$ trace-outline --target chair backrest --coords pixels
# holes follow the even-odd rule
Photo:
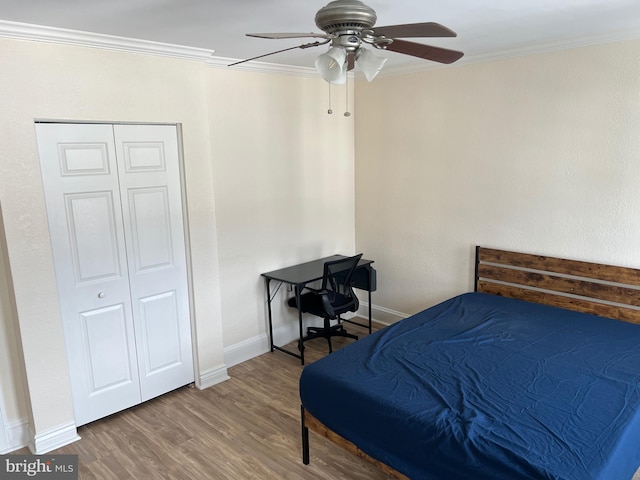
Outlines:
[[[362,253],[354,256],[332,261],[325,262],[322,285],[322,289],[329,292],[329,300],[333,311],[333,315],[337,315],[349,311],[357,311],[359,304],[358,299],[353,290],[352,282],[353,274],[362,255]]]

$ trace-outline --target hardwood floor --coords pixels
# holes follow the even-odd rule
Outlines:
[[[202,391],[185,387],[125,411],[79,428],[81,440],[52,453],[79,455],[79,477],[84,480],[161,479],[231,479],[235,480],[254,479],[350,479],[375,480],[387,478],[367,462],[345,451],[311,431],[311,462],[305,466],[301,459],[300,403],[298,393],[298,382],[302,367],[297,359],[278,351],[265,354],[229,369],[230,380]],[[307,365],[328,353],[325,339],[316,339],[306,344]],[[366,336],[366,329],[347,324],[348,331],[361,336]],[[344,337],[332,340],[336,349],[353,341]],[[29,453],[23,450],[14,453]]]

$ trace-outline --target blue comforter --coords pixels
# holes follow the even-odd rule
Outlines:
[[[305,367],[300,380],[300,393],[303,406],[322,423],[372,456],[416,480],[582,479],[629,480],[640,464],[640,326],[571,311],[479,293],[469,293],[451,299],[379,331]]]

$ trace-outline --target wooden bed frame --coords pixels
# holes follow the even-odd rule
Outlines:
[[[640,269],[608,265],[493,249],[477,246],[476,251],[474,291],[523,300],[616,319],[640,325]],[[302,407],[302,436],[303,464],[309,464],[309,430],[313,431],[360,457],[366,459],[392,478],[408,480],[406,476],[360,450],[357,446],[330,430]]]

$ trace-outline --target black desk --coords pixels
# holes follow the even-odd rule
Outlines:
[[[323,278],[324,262],[347,257],[342,255],[331,256],[273,271],[261,274],[265,279],[268,304],[269,336],[271,351],[278,350],[300,359],[304,366],[304,346],[302,340],[304,334],[303,329],[302,312],[298,310],[299,326],[299,335],[298,346],[299,354],[275,345],[273,341],[273,332],[271,304],[272,300],[270,285],[272,279],[293,286],[298,306],[301,304],[300,299],[301,292],[307,284]],[[368,326],[346,319],[344,321],[369,328],[371,334],[371,292],[376,290],[376,273],[372,266],[373,260],[360,259],[353,276],[354,287],[368,292]]]

